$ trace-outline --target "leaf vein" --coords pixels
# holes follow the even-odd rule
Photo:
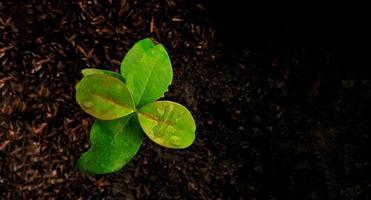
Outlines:
[[[156,64],[151,65],[151,70],[148,77],[145,81],[145,83],[143,89],[141,90],[140,97],[138,100],[137,105],[139,105],[139,104],[143,98],[143,93],[144,95],[148,87],[148,83],[151,78],[156,65],[160,58],[158,57],[156,57],[156,61],[154,63]],[[149,51],[154,48],[157,46],[152,46],[150,50]]]
[[[148,114],[149,113],[146,113],[138,111],[141,114],[146,118],[151,120],[156,121],[160,123],[164,123],[165,125],[173,127],[173,128],[179,130],[183,130],[179,128],[172,123],[168,121],[166,121],[156,117],[156,116]]]
[[[134,111],[131,107],[125,104],[123,104],[114,100],[101,95],[96,93],[92,93],[91,95],[98,98],[102,99],[110,103],[123,108],[128,109],[132,111]]]

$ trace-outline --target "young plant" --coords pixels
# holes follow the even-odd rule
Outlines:
[[[136,43],[125,56],[121,64],[120,74],[112,71],[93,69],[82,69],[83,78],[76,86],[76,100],[83,110],[97,119],[92,126],[90,133],[91,148],[81,156],[77,163],[77,168],[83,172],[97,174],[111,173],[119,170],[130,161],[137,152],[143,140],[144,133],[154,142],[167,148],[180,149],[186,148],[192,144],[195,138],[195,122],[190,112],[183,106],[177,103],[169,101],[156,101],[163,96],[172,81],[173,74],[170,59],[164,47],[160,44],[156,44],[151,40],[147,38]]]

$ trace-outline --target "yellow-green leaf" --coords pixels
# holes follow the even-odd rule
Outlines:
[[[104,74],[109,75],[120,80],[125,83],[123,76],[120,76],[122,75],[118,73],[113,71],[99,69],[91,68],[86,68],[81,71],[84,77],[85,76],[96,74]]]
[[[121,81],[109,75],[103,74],[92,74],[84,77],[76,86],[76,99],[78,103],[82,108],[86,112],[99,119],[106,120],[110,120],[119,118],[127,115],[135,111],[135,107],[131,95],[128,89],[125,84]]]
[[[146,105],[141,108],[138,112],[138,118],[141,126],[148,137],[155,142],[160,145],[169,148],[181,149],[190,146],[193,142],[195,138],[195,131],[196,127],[195,122],[190,112],[183,106],[177,103],[169,101],[158,101]]]
[[[144,134],[139,125],[135,115],[132,114],[118,119],[106,121],[107,120],[96,120],[91,129],[90,138],[91,145],[90,149],[81,156],[77,163],[77,169],[83,172],[95,174],[102,174],[114,172],[119,170],[130,161],[137,152],[142,142]]]
[[[124,76],[127,86],[131,92],[135,104],[139,107],[148,103],[150,103],[164,96],[164,95],[172,81],[173,74],[170,59],[165,48],[160,44],[156,44],[147,38],[136,43],[127,53],[121,64],[121,74]]]

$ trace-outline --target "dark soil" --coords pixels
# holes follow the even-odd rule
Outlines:
[[[366,25],[362,10],[354,10],[356,15],[342,17],[343,10],[324,8],[305,12],[305,8],[296,8],[285,19],[283,10],[260,8],[235,2],[220,2],[201,0],[192,1],[180,0],[107,1],[89,0],[71,1],[53,0],[0,1],[0,199],[237,199],[371,199],[370,123],[366,120],[371,110],[371,76],[363,70],[368,53],[360,47],[366,46]],[[74,99],[74,86],[82,77],[80,70],[87,67],[117,70],[125,52],[137,41],[145,37],[151,37],[165,45],[171,57],[174,70],[174,81],[165,98],[181,103],[191,110],[197,122],[196,142],[186,150],[165,149],[147,139],[134,159],[118,173],[96,176],[79,173],[74,168],[77,159],[89,146],[88,139],[90,127],[94,119],[82,111]]]

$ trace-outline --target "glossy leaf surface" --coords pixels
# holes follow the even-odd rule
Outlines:
[[[129,51],[124,58],[121,64],[121,73],[124,77],[127,86],[131,92],[135,105],[141,106],[154,101],[164,96],[164,95],[172,81],[173,74],[170,59],[165,48],[160,44],[156,44],[150,39],[146,38],[136,43]]]
[[[179,149],[185,148],[191,145],[195,138],[195,128],[196,130],[195,122],[190,112],[183,106],[177,103],[169,101],[158,101],[146,105],[141,108],[138,113],[138,118],[141,126],[148,137],[155,142],[160,145],[165,147]]]
[[[114,172],[119,170],[130,161],[140,148],[144,135],[142,131],[135,115],[133,114],[117,119],[108,121],[102,120],[96,120],[91,129],[90,136],[91,145],[90,149],[81,156],[77,163],[77,167],[80,171],[95,174],[102,174]]]
[[[127,115],[135,111],[135,107],[131,95],[128,89],[125,84],[121,81],[109,75],[103,74],[95,74],[93,75],[85,76],[76,86],[76,99],[78,103],[82,108],[86,112],[99,119],[108,120],[116,119]]]
[[[84,77],[85,76],[97,74],[104,74],[109,75],[120,80],[125,83],[125,81],[123,77],[119,73],[107,70],[98,69],[90,68],[86,68],[81,71]]]

